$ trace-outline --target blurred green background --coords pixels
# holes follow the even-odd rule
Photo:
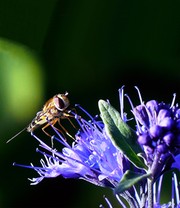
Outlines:
[[[137,85],[141,90],[144,100],[155,99],[171,102],[173,93],[177,92],[177,101],[179,101],[180,95],[179,81],[180,75],[180,1],[159,1],[85,0],[45,0],[15,0],[0,0],[0,119],[1,123],[0,134],[0,207],[98,207],[100,203],[104,203],[103,194],[107,195],[112,202],[113,198],[111,191],[96,187],[83,181],[67,180],[61,178],[47,179],[36,186],[30,186],[28,179],[37,176],[34,171],[11,166],[13,162],[28,164],[32,162],[37,165],[40,157],[35,151],[37,143],[26,131],[7,145],[6,141],[29,123],[37,111],[41,108],[45,101],[55,94],[68,91],[72,105],[79,103],[93,115],[98,114],[97,101],[101,99],[109,99],[112,104],[118,108],[118,90],[124,83],[129,94],[137,104],[137,93],[132,86]]]

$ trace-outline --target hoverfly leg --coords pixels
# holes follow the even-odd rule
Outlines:
[[[46,128],[52,124],[48,123],[42,128],[42,130],[47,136],[52,137],[47,131],[45,131]]]
[[[52,150],[54,146],[53,140],[54,140],[53,136],[52,136],[46,131],[45,130],[49,125],[50,127],[50,125],[54,127],[54,126],[57,121],[57,119],[52,122],[48,121],[48,122],[42,129],[42,130],[45,134],[51,138],[51,146]]]
[[[54,145],[54,138],[55,137],[51,136],[51,147],[53,151]]]
[[[58,135],[59,133],[62,134],[63,137],[66,142],[66,138],[62,130],[61,130],[57,128],[53,125],[51,125],[54,130]],[[64,129],[63,128],[63,130],[64,130]],[[60,137],[61,137],[61,136],[60,135]]]
[[[73,115],[67,114],[65,113],[64,115],[65,117],[70,123],[73,127],[74,128],[76,129],[75,125],[73,123],[70,118],[75,118],[75,116]],[[60,120],[59,118],[58,122],[61,127],[62,125],[60,124]]]
[[[59,125],[68,136],[74,140],[76,139],[67,131],[65,127],[62,127],[64,126],[60,123],[60,119],[58,119],[58,123]],[[67,118],[70,122],[75,129],[75,127],[73,123],[72,123],[68,117]],[[57,130],[60,131],[62,133],[59,129]]]
[[[67,118],[71,125],[76,129],[77,129],[73,123],[70,119],[71,118]]]

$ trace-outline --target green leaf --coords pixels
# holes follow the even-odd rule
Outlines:
[[[134,143],[136,142],[132,142],[132,140],[136,141],[136,139],[134,135],[132,130],[130,128],[121,118],[119,112],[115,109],[107,102],[103,100],[99,100],[98,104],[102,119],[104,123],[107,134],[110,138],[115,146],[123,152],[126,156],[136,167],[141,168],[146,168],[145,164],[143,162],[137,155],[138,151],[137,150],[137,144]]]
[[[121,193],[128,189],[143,179],[147,178],[152,175],[150,173],[146,174],[137,173],[129,170],[127,170],[123,176],[119,184],[115,189],[115,192],[116,194]]]

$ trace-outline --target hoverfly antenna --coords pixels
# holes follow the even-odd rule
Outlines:
[[[24,128],[12,137],[5,143],[9,143],[11,141],[20,134],[27,129],[26,127]]]

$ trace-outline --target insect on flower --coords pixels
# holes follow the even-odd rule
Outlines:
[[[74,125],[69,118],[74,116],[69,113],[69,110],[66,109],[70,106],[70,102],[67,96],[68,95],[67,91],[65,94],[58,94],[49,99],[45,104],[42,109],[42,110],[37,113],[35,117],[28,126],[23,129],[7,141],[7,143],[9,142],[21,133],[26,130],[28,132],[32,132],[41,126],[43,126],[42,129],[44,133],[51,137],[45,130],[49,125],[53,126],[58,122],[60,126],[63,130],[68,136],[72,137],[65,128],[61,125],[60,120],[63,119],[68,119],[69,121],[72,125],[74,128]],[[62,131],[56,128],[57,127],[53,127],[57,130],[61,132]]]

